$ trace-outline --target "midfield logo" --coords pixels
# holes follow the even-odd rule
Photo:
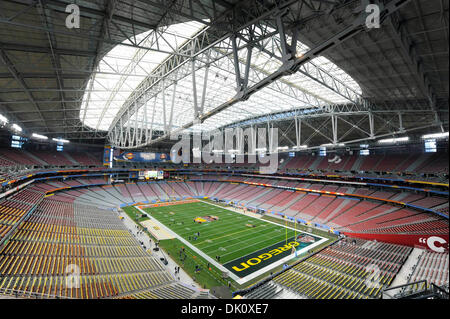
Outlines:
[[[211,216],[207,215],[209,216],[197,217],[193,220],[197,223],[202,223],[215,221],[220,219],[219,218],[218,216]]]

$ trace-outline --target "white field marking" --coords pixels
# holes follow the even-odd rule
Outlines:
[[[294,258],[295,254],[292,253],[283,258],[268,265],[242,278],[237,281],[239,284],[243,284],[263,274],[268,272],[272,269],[281,265]],[[312,244],[297,251],[297,255],[300,255],[310,250],[311,249],[320,245],[329,240],[326,238],[322,238],[322,239]],[[227,262],[228,263],[232,262],[234,260]],[[232,273],[230,271],[230,277]],[[237,257],[240,258],[242,257]]]
[[[257,235],[256,237],[258,237],[264,235],[268,235],[271,233],[267,233],[267,229],[265,228],[261,229],[256,231],[255,230],[255,229],[250,228],[248,229],[243,228],[241,231],[237,232],[238,234],[239,232],[246,233],[244,230],[251,231],[251,230],[255,231],[253,234],[255,234],[255,235],[262,232],[266,232],[265,233]],[[242,237],[246,237],[249,235],[247,234],[244,236],[237,236],[234,238],[232,239],[238,239]],[[209,247],[204,247],[204,249],[207,249]],[[224,236],[223,236],[219,238],[226,237]],[[255,236],[251,237],[254,238],[255,238]],[[276,231],[275,229],[272,231]],[[259,226],[255,227],[258,228]],[[233,232],[232,234],[229,235],[233,235]],[[236,244],[231,245],[232,246]],[[243,242],[245,242],[244,240]],[[203,243],[202,241],[201,243]]]
[[[293,228],[290,226],[288,226],[277,223],[267,220],[258,219],[240,212],[231,210],[230,208],[218,206],[218,205],[210,203],[206,203],[213,206],[215,206],[220,207],[224,209],[230,210],[232,212],[246,216],[254,219],[263,221],[263,222],[272,224],[286,228],[298,231],[300,231],[307,234],[321,238],[326,238],[319,235],[314,234],[306,231]],[[291,222],[292,224],[292,221],[288,221]],[[201,200],[200,200],[200,201],[204,202]]]
[[[256,238],[269,235],[268,233],[264,233],[257,235],[256,234],[260,233],[263,231],[261,230],[254,233],[256,235],[249,239],[240,241],[240,242],[227,246],[229,248],[233,246],[240,245],[243,243],[253,240]],[[266,238],[265,239],[260,241],[256,242],[253,244],[244,248],[228,253],[222,256],[228,255],[228,254],[237,252],[244,249],[255,246],[261,243],[262,242],[270,240]],[[277,229],[272,230],[276,232],[281,234],[276,236],[280,236],[280,241],[283,239],[281,233],[282,233],[282,229],[284,226],[279,224],[275,224],[278,226]],[[206,251],[218,244],[219,243],[217,243],[203,247],[201,248]],[[237,240],[241,237],[246,237],[249,235],[244,232],[241,232],[245,234],[245,235],[232,238]],[[199,246],[205,243],[207,243],[206,240],[198,243],[197,246]],[[299,234],[302,233],[306,233],[298,229]],[[267,226],[267,224],[257,226]],[[257,250],[250,252],[251,253],[255,252]],[[324,238],[320,236],[319,236],[317,237]],[[260,220],[259,218],[256,220]],[[260,249],[264,249],[264,246],[263,248]],[[234,234],[229,234],[232,235]],[[293,236],[288,236],[291,237]]]
[[[220,220],[216,222],[220,222],[220,224],[222,227],[221,229],[226,230],[229,228],[231,228],[235,227],[236,221],[234,220],[229,220],[228,222],[224,222],[226,221],[222,219],[221,222]],[[188,232],[184,232],[179,234],[182,236],[184,236],[189,234]],[[213,233],[217,230],[213,229],[209,231],[212,233]],[[205,229],[205,234],[209,234],[210,233],[206,230]],[[250,218],[249,221],[250,222],[251,222]],[[258,227],[260,226],[262,225],[258,225]],[[204,223],[203,225],[205,225]],[[201,224],[200,226],[202,226]]]
[[[253,244],[244,247],[239,249],[234,250],[231,252],[224,255],[222,256],[229,255],[227,254],[238,252],[242,250],[247,249],[254,246],[259,245],[263,242],[270,240],[272,240],[272,243],[268,245],[272,245],[285,239],[284,235],[278,235],[277,237],[271,238],[266,238],[262,240],[258,241]],[[237,243],[227,246],[229,248],[237,245],[241,245],[243,243],[256,240],[255,239],[255,238],[269,235],[271,234],[261,234],[245,240],[243,240]],[[254,250],[247,254],[247,255],[255,252],[258,250],[263,249],[269,246],[264,246],[264,247]],[[279,240],[274,241],[273,239],[279,237]],[[289,237],[294,237],[290,235]]]
[[[226,235],[222,236],[220,236],[217,238],[212,238],[215,239],[222,238],[234,235],[240,233],[245,233],[246,235],[245,237],[249,236],[248,235],[247,231],[254,231],[254,229],[250,228],[245,229],[244,227],[243,229],[239,231],[234,233],[230,233]],[[214,245],[210,245],[202,248],[202,249],[206,249],[205,250],[215,245],[214,243]],[[266,229],[263,229],[258,231],[252,234],[260,233],[262,231],[266,231]],[[238,239],[243,236],[237,236],[232,239]],[[204,243],[204,241],[200,243],[199,244],[199,245]],[[268,235],[267,232],[266,235]],[[260,234],[263,235],[265,234]]]
[[[244,247],[240,249],[234,250],[231,252],[220,256],[222,257],[232,253],[238,252],[245,249],[258,245],[265,241],[272,240],[275,238],[267,238],[267,237],[263,240],[258,241],[251,245]],[[241,245],[241,244],[249,241],[253,241],[258,237],[270,235],[271,234],[264,233],[266,234],[260,234],[256,236],[254,236],[250,238],[228,246],[226,247],[229,248],[237,245]],[[273,244],[283,240],[285,238],[284,235],[279,234],[281,240],[273,241]],[[246,255],[256,252],[258,250],[263,249],[269,246],[266,246],[259,249],[252,251]],[[202,248],[205,249],[206,251],[206,248]],[[288,236],[291,237],[293,236]],[[279,237],[274,237],[277,238]]]
[[[235,221],[234,223],[230,223],[227,225],[225,226],[224,224],[223,227],[219,229],[222,233],[234,228],[236,225]],[[211,236],[211,235],[216,233],[217,231],[217,229],[215,228],[207,230],[207,229],[202,230],[203,234],[207,234],[203,237],[207,236]],[[185,232],[187,233],[180,233],[180,235],[184,236],[189,234],[189,232]],[[246,228],[242,228],[243,231]]]
[[[213,225],[220,225],[221,227],[220,229],[222,233],[227,231],[236,227],[236,220],[230,220],[227,222],[226,222],[223,220],[221,221],[212,222]],[[242,226],[244,226],[246,222],[251,223],[252,223],[252,220],[248,220],[246,221],[239,221],[239,225]],[[259,225],[256,226],[258,227],[263,225],[260,222]],[[245,229],[244,227],[241,229]],[[207,232],[206,232],[207,234],[209,233]],[[203,225],[205,225],[204,223]],[[215,223],[217,224],[214,224]]]

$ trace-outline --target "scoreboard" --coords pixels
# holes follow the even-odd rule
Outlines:
[[[11,138],[11,147],[14,148],[22,148],[22,145],[29,140],[28,139],[28,138],[16,135],[12,135]]]
[[[160,180],[164,178],[164,171],[160,170],[159,171],[153,170],[148,170],[144,171],[140,171],[139,174],[139,179],[147,179],[145,180],[152,179],[158,179]]]

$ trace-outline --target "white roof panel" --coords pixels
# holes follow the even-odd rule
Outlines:
[[[96,74],[87,87],[92,86],[93,93],[85,92],[80,117],[87,126],[100,130],[107,130],[115,116],[132,92],[169,54],[142,50],[127,46],[117,46],[108,53],[100,63],[99,69],[115,72],[120,75],[106,74]],[[271,113],[315,106],[311,104],[311,99],[318,101],[319,105],[348,103],[347,99],[300,72],[281,78],[284,86],[280,86],[277,80],[251,96],[248,100],[237,103],[202,123],[194,126],[192,130],[210,130],[255,116],[261,116]],[[206,113],[232,98],[236,93],[235,69],[231,57],[225,57],[210,66],[209,70],[204,109]],[[194,119],[194,107],[192,77],[188,76],[177,82],[175,97],[173,120],[173,127],[178,128]],[[169,26],[163,34],[164,41],[158,41],[158,49],[172,52],[204,27],[202,23],[188,22]],[[163,129],[164,117],[162,91],[149,100],[130,121],[147,121],[147,128],[151,127],[155,129]],[[249,86],[258,82],[267,75],[274,72],[281,66],[281,62],[258,50],[253,50],[249,78]],[[312,62],[350,87],[360,95],[361,90],[358,84],[340,68],[324,57],[317,57]],[[160,38],[161,32],[150,31],[137,37],[149,47],[156,36]],[[197,95],[200,101],[205,73],[205,67],[196,72]],[[171,105],[174,84],[165,88],[166,98],[166,105]],[[239,56],[242,71],[244,67],[246,50],[241,50]],[[305,45],[299,42],[297,52],[304,53],[310,49]],[[171,107],[166,107],[165,121],[169,121]],[[287,86],[291,88],[288,92],[282,88]]]

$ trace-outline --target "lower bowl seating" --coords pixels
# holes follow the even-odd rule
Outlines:
[[[27,297],[59,298],[105,298],[131,296],[139,297],[141,293],[149,297],[170,296],[191,296],[195,291],[178,287],[170,274],[160,265],[158,261],[143,249],[122,223],[115,212],[89,206],[44,199],[33,214],[19,227],[17,231],[0,250],[0,293],[11,294]]]

